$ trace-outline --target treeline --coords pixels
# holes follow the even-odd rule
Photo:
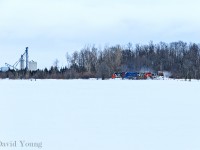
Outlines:
[[[94,46],[86,47],[79,51],[76,51],[70,55],[67,52],[66,56],[67,66],[64,68],[59,68],[58,63],[49,69],[39,70],[33,72],[24,70],[18,71],[10,70],[6,72],[1,72],[0,75],[1,78],[9,78],[13,79],[20,78],[53,79],[59,79],[96,78],[101,78],[103,79],[111,77],[112,73],[117,72],[124,72],[128,71],[133,72],[144,72],[149,71],[153,72],[162,71],[167,71],[171,73],[171,77],[176,78],[189,78],[200,79],[200,45],[195,43],[187,43],[180,41],[178,42],[166,43],[162,42],[155,44],[152,42],[146,45],[137,44],[134,46],[130,43],[125,46],[115,45],[117,46],[105,46],[103,49],[97,48]]]
[[[110,77],[113,72],[124,72],[128,71],[135,72],[144,72],[148,71],[152,72],[163,71],[167,71],[171,73],[171,77],[176,78],[191,78],[200,79],[200,45],[193,43],[187,43],[180,41],[178,42],[166,43],[162,42],[155,44],[152,42],[146,45],[137,44],[134,46],[130,43],[125,46],[115,45],[117,46],[106,47],[102,50],[95,47],[87,47],[78,52],[75,52],[71,55],[67,55],[67,60],[69,68],[74,71],[78,73],[79,77],[89,76],[94,77],[101,77],[106,78]]]

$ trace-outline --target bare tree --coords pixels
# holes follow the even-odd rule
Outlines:
[[[56,58],[53,64],[53,67],[56,69],[60,68],[59,67],[59,60],[57,59]]]

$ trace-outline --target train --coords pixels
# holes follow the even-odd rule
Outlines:
[[[112,79],[118,78],[127,79],[138,80],[142,79],[140,80],[145,79],[164,79],[164,73],[161,71],[156,72],[158,73],[146,72],[116,72],[112,74]]]

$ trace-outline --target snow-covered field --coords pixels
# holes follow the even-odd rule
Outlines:
[[[35,81],[25,80],[0,80],[0,150],[35,150],[39,149],[46,150],[200,150],[200,92],[200,81],[196,81],[158,80],[156,81],[148,80],[141,81],[129,80],[39,80]],[[17,148],[11,143],[16,143]],[[42,141],[42,148],[39,147]]]

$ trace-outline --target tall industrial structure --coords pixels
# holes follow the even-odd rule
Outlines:
[[[37,70],[37,62],[31,61],[29,63],[29,57],[28,48],[27,46],[25,52],[21,55],[20,59],[15,63],[13,64],[15,65],[11,65],[7,63],[4,64],[9,68],[14,70],[18,70],[17,67],[19,63],[20,65],[20,70],[24,70],[24,69],[28,71],[28,70],[33,71]],[[26,61],[26,65],[25,67],[25,63]],[[30,70],[29,68],[30,66]]]
[[[23,55],[21,55],[20,64],[20,69],[22,70],[26,69],[24,67],[24,61],[25,61],[23,57]]]
[[[29,67],[28,66],[28,61],[29,63],[28,58],[29,58],[28,55],[28,48],[27,46],[25,51],[26,55],[26,69],[27,71]]]

